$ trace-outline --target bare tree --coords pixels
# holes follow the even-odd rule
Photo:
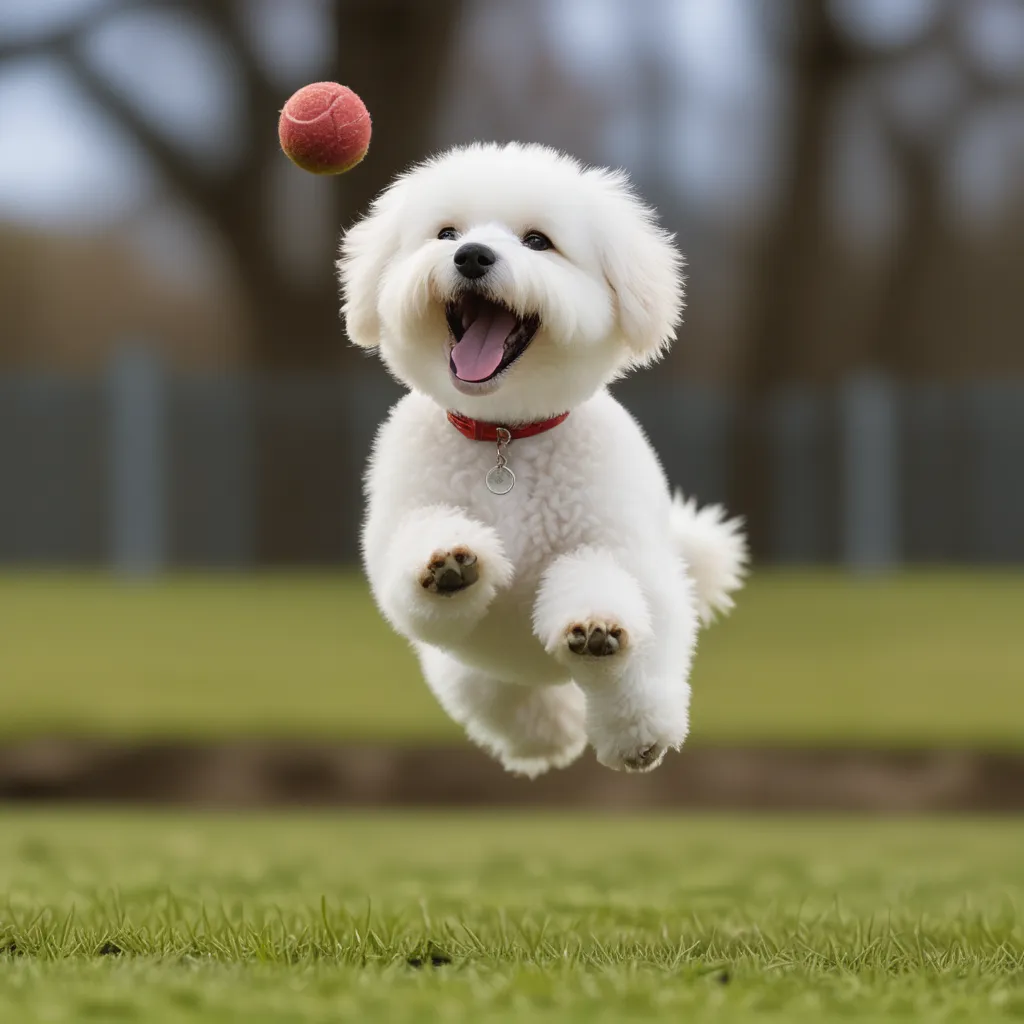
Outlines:
[[[254,48],[245,18],[251,15],[244,0],[110,0],[105,5],[93,6],[45,37],[0,45],[0,59],[37,54],[57,55],[84,90],[142,148],[173,192],[213,228],[230,260],[246,316],[249,363],[262,369],[324,369],[358,357],[345,345],[333,267],[336,251],[328,231],[310,280],[297,280],[280,261],[270,205],[275,166],[285,159],[278,148],[276,118],[285,98]],[[356,170],[332,182],[333,223],[339,227],[351,222],[393,175],[428,152],[433,138],[445,59],[461,15],[462,0],[338,0],[332,5],[335,63],[322,74],[352,86],[365,101],[375,124],[370,154]],[[253,414],[257,522],[254,553],[260,561],[288,563],[344,559],[354,556],[357,510],[352,499],[364,453],[352,450],[348,410],[334,380],[325,380],[323,389],[293,391],[284,379],[276,389],[259,389],[254,397]],[[233,54],[243,82],[239,157],[226,167],[210,167],[194,159],[99,71],[83,54],[86,35],[112,19],[141,10],[161,10],[177,15],[186,12]]]
[[[245,24],[246,4],[230,0],[111,0],[106,5],[92,6],[47,36],[0,46],[0,59],[46,52],[60,57],[88,95],[143,149],[170,187],[214,229],[229,256],[249,320],[250,359],[258,365],[273,367],[337,365],[344,351],[333,272],[334,247],[324,252],[320,270],[307,282],[284,272],[275,252],[268,207],[268,187],[274,162],[282,160],[276,137],[276,116],[285,98],[255,51]],[[333,5],[336,61],[326,74],[353,86],[366,102],[375,123],[371,153],[357,171],[339,179],[331,193],[336,203],[335,224],[347,224],[395,173],[424,154],[431,143],[444,59],[461,12],[461,0],[438,0],[429,4],[406,0],[339,0]],[[241,73],[244,94],[239,129],[243,141],[238,159],[221,169],[204,166],[171,139],[84,56],[81,43],[86,34],[111,19],[142,9],[163,9],[176,14],[186,10],[231,52]]]
[[[764,449],[763,398],[792,385],[828,389],[855,370],[878,370],[903,379],[1021,371],[1021,351],[1013,325],[1020,323],[1019,289],[1007,286],[1008,269],[1020,265],[1020,233],[1011,217],[976,246],[953,228],[947,184],[952,148],[973,116],[1002,92],[1000,84],[985,77],[963,54],[959,5],[946,5],[920,32],[902,44],[878,49],[847,36],[820,0],[801,0],[793,6],[793,49],[788,55],[792,95],[781,196],[753,266],[756,281],[739,371],[744,418],[735,465],[739,503],[750,516],[755,548],[763,550],[770,468]],[[896,189],[885,242],[860,252],[838,221],[834,204],[836,144],[843,129],[842,108],[851,102],[859,103],[864,121],[852,130],[872,133]],[[898,96],[909,75],[930,69],[947,72],[947,97],[940,82],[914,83],[917,97],[926,96],[930,113],[900,111]],[[846,140],[853,146],[870,143],[867,134]],[[974,340],[987,329],[985,349]]]

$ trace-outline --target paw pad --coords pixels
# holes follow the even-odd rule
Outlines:
[[[602,657],[613,655],[626,647],[628,636],[626,630],[614,623],[598,622],[588,622],[571,624],[565,635],[567,646],[572,653],[583,656]]]
[[[638,750],[623,760],[623,764],[627,772],[644,772],[653,770],[660,764],[666,752],[666,748],[660,744],[653,743]]]
[[[447,551],[435,551],[419,577],[421,586],[432,593],[447,595],[455,594],[476,582],[479,578],[478,561],[477,556],[465,546],[459,546]]]

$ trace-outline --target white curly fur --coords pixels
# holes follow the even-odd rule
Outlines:
[[[676,490],[671,510],[671,525],[677,549],[694,581],[698,613],[703,624],[707,625],[714,621],[716,614],[727,614],[734,606],[733,593],[742,587],[748,564],[748,550],[741,517],[730,518],[722,505],[711,505],[699,508],[695,499],[685,499],[681,491]]]
[[[382,613],[416,648],[426,680],[447,712],[509,769],[530,776],[574,761],[589,741],[602,764],[618,769],[650,771],[688,735],[689,670],[700,623],[732,607],[731,593],[741,585],[747,552],[738,521],[672,496],[660,464],[638,425],[605,389],[616,376],[661,357],[672,339],[683,302],[682,257],[620,172],[592,169],[546,147],[473,145],[431,159],[398,179],[344,237],[339,267],[348,332],[355,344],[378,351],[391,372],[411,389],[379,430],[368,472],[363,548],[366,573]],[[540,327],[525,353],[489,383],[468,385],[452,374],[445,306],[465,285],[452,260],[459,246],[469,241],[489,245],[497,262],[472,288],[523,316],[539,316]],[[489,493],[483,479],[496,460],[495,446],[463,438],[447,421],[446,410],[493,423],[516,425],[571,411],[567,421],[545,433],[512,442],[507,453],[518,482],[509,495]],[[465,589],[440,593],[431,572],[462,571],[471,565]],[[537,252],[521,242],[528,231],[544,231],[555,248]],[[448,226],[458,238],[437,237]]]

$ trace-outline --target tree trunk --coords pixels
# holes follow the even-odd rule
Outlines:
[[[357,557],[361,473],[367,453],[352,446],[353,423],[346,399],[355,385],[325,382],[326,389],[309,379],[305,384],[278,381],[275,398],[267,391],[257,413],[258,507],[261,513],[257,545],[262,561],[281,563],[324,562]],[[461,0],[419,3],[396,0],[353,0],[338,5],[336,79],[358,91],[370,112],[374,131],[367,157],[354,170],[336,179],[337,222],[342,230],[364,212],[374,197],[400,172],[431,153],[446,57],[461,14]],[[339,313],[340,302],[334,278],[334,251],[324,258],[323,273],[306,290],[284,282],[266,257],[266,246],[262,261],[251,254],[246,263],[246,290],[253,314],[252,352],[256,366],[272,370],[342,368],[348,377],[384,372],[378,365],[366,366],[361,353],[347,346]],[[232,235],[236,245],[246,246],[246,225],[239,223]]]
[[[835,96],[847,64],[823,6],[816,0],[805,0],[797,9],[793,93],[788,164],[781,173],[786,187],[759,257],[747,347],[740,363],[739,394],[739,424],[733,486],[738,510],[748,518],[751,547],[756,557],[769,549],[772,466],[764,432],[767,412],[765,399],[774,389],[807,373],[807,355],[822,343],[812,311],[814,290],[823,283],[823,248],[827,233],[823,188],[828,139]]]

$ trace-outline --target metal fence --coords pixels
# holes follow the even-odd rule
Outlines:
[[[243,567],[263,563],[344,563],[357,557],[361,470],[376,426],[401,391],[375,366],[359,377],[168,373],[147,349],[129,348],[100,376],[90,378],[35,374],[0,375],[0,564],[107,564],[134,574],[169,566]],[[767,480],[762,502],[747,513],[758,520],[762,559],[790,563],[840,562],[867,569],[913,562],[1024,562],[1024,382],[898,386],[881,378],[852,378],[834,395],[799,389],[774,395],[753,417],[759,473]],[[615,389],[655,443],[671,480],[704,501],[728,501],[736,488],[739,411],[730,396],[649,374],[629,379]],[[749,409],[742,428],[751,431]]]

